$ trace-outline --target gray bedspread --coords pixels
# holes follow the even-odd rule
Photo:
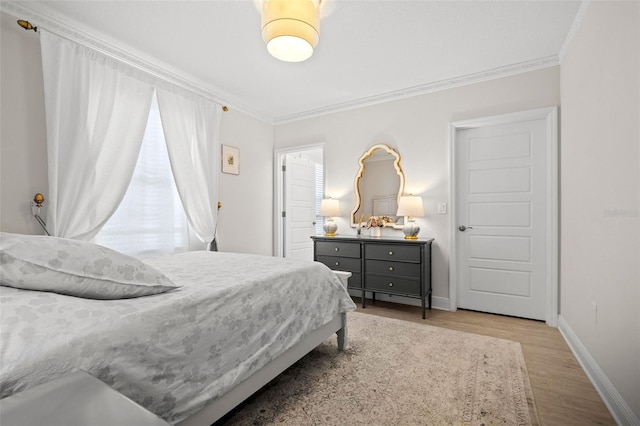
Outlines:
[[[4,397],[79,369],[83,369],[171,423],[184,419],[252,374],[338,314],[356,309],[341,283],[327,267],[315,262],[298,262],[264,256],[200,251],[177,254],[146,260],[182,287],[168,293],[134,299],[112,300],[93,300],[42,292],[0,287],[0,390]]]

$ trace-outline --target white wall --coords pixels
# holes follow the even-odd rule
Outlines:
[[[324,142],[326,173],[325,177],[326,195],[341,200],[342,217],[336,219],[339,234],[355,234],[355,230],[349,227],[348,216],[355,204],[353,183],[358,167],[358,159],[372,144],[385,143],[397,149],[401,156],[401,164],[406,176],[405,192],[423,196],[426,217],[416,219],[421,229],[420,237],[435,237],[432,256],[434,304],[448,308],[449,286],[448,276],[449,250],[449,215],[437,215],[437,202],[449,202],[449,158],[448,151],[450,122],[559,104],[559,68],[554,67],[494,80],[352,110],[276,125],[274,145],[276,149]],[[384,229],[385,233],[402,234],[400,230]]]
[[[33,32],[26,32],[16,24],[16,19],[4,13],[0,13],[0,197],[0,231],[33,234],[42,234],[42,230],[30,213],[30,202],[36,193],[43,193],[46,199],[48,189],[44,100],[44,94],[39,36]],[[46,218],[46,211],[43,207],[42,214]]]
[[[635,414],[637,422],[640,417],[640,216],[640,177],[639,173],[640,155],[640,2],[590,2],[582,21],[561,63],[561,99],[562,103],[561,164],[561,315],[595,362]],[[627,417],[622,423],[631,422]]]
[[[240,148],[240,175],[222,174],[220,182],[220,199],[222,206],[219,216],[218,233],[218,245],[220,251],[226,251],[272,255],[273,247],[273,126],[235,111],[231,109],[223,114],[221,121],[221,143]]]
[[[0,231],[35,234],[42,233],[41,229],[30,213],[30,201],[37,192],[41,192],[47,197],[48,188],[44,94],[39,35],[22,29],[16,23],[16,18],[0,12],[0,33],[1,37],[0,62],[1,66],[0,105],[1,116],[0,151],[1,158],[0,185]],[[231,109],[221,118],[221,143],[240,148],[240,176],[220,174],[220,200],[223,204],[218,231],[218,245],[220,250],[264,254],[270,255],[272,251],[272,205],[273,129],[271,125]]]
[[[220,142],[240,148],[240,176],[221,174],[219,245],[221,250],[271,254],[273,214],[273,149],[325,143],[326,195],[341,199],[342,217],[337,219],[340,234],[354,234],[346,219],[354,204],[353,181],[361,154],[373,144],[388,143],[400,152],[406,177],[405,192],[423,195],[427,217],[418,219],[422,237],[434,237],[434,298],[448,299],[449,217],[435,214],[437,202],[448,202],[448,128],[449,122],[559,104],[562,93],[561,124],[561,314],[637,418],[640,414],[640,231],[638,212],[640,187],[638,168],[640,162],[639,53],[640,5],[636,2],[592,2],[564,58],[561,69],[550,68],[353,110],[272,126],[232,110],[222,115]],[[0,12],[0,231],[36,233],[42,232],[29,213],[29,202],[36,192],[48,193],[42,74],[38,35],[18,28],[13,17]],[[596,325],[592,301],[599,307]]]

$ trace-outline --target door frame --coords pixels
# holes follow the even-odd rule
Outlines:
[[[323,150],[323,168],[326,173],[326,163],[324,160],[324,143],[318,143],[320,144],[305,145],[283,148],[274,150],[274,202],[273,219],[274,217],[273,236],[273,253],[275,257],[284,257],[284,242],[283,233],[284,229],[282,217],[282,212],[284,208],[284,183],[282,171],[283,161],[284,157],[289,154],[317,149]],[[324,195],[326,185],[323,182],[323,193]]]
[[[449,155],[449,168],[450,188],[449,192],[450,210],[450,239],[451,245],[449,267],[449,293],[450,311],[457,311],[458,292],[457,271],[458,266],[457,228],[458,207],[456,201],[458,181],[456,166],[458,133],[463,130],[479,128],[516,122],[544,119],[546,123],[547,158],[546,195],[546,249],[547,262],[546,283],[547,299],[545,304],[546,316],[546,324],[553,327],[557,327],[558,315],[559,285],[559,255],[558,246],[559,242],[558,225],[559,209],[558,190],[559,186],[558,173],[558,106],[548,107],[460,121],[450,122]]]

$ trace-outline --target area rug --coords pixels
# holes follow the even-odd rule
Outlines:
[[[447,425],[540,425],[520,344],[516,342],[360,313],[348,313],[348,328],[349,348],[343,352],[337,351],[335,339],[328,340],[290,368],[216,425]]]

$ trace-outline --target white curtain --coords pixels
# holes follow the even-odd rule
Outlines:
[[[221,107],[213,102],[193,94],[182,91],[157,88],[157,95],[161,118],[175,182],[184,208],[190,224],[197,236],[204,242],[211,242],[215,235],[217,217],[218,179],[220,164],[220,149],[218,134]]]
[[[41,36],[48,147],[48,165],[49,185],[47,226],[52,235],[89,241],[96,234],[117,208],[124,196],[132,176],[145,130],[154,88],[147,75],[117,60],[43,30]]]
[[[192,242],[199,240],[189,232],[188,221],[179,196],[172,173],[158,105],[154,96],[140,153],[133,176],[123,200],[113,215],[102,228],[95,238],[95,242],[126,254],[142,258],[167,253],[189,251]],[[194,244],[198,249],[202,249],[202,245]]]

